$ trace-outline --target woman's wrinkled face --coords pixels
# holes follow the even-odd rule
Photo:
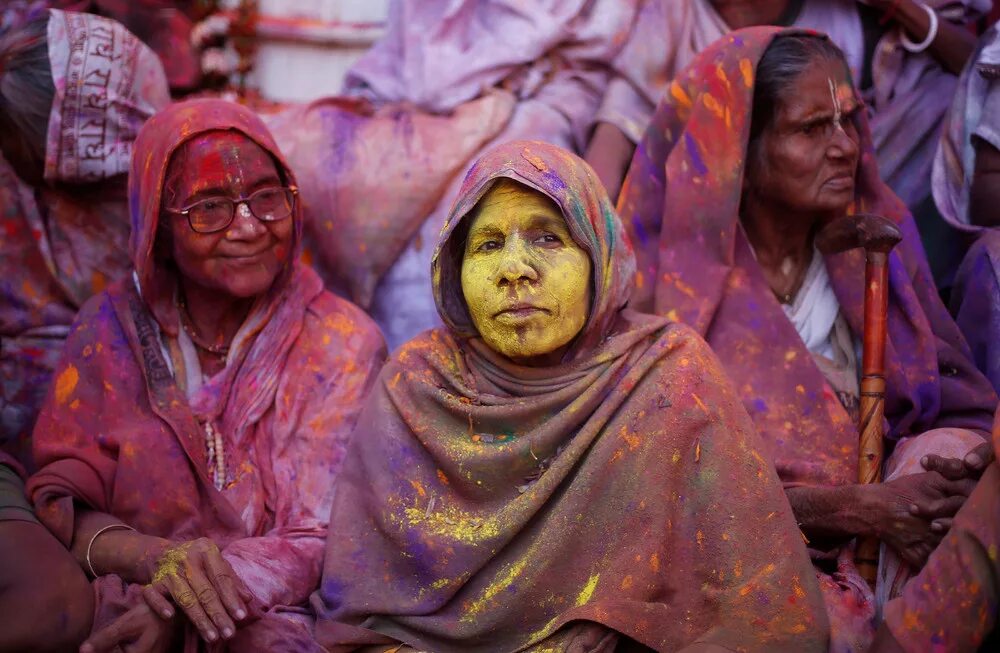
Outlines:
[[[246,204],[240,204],[229,227],[214,233],[196,233],[184,216],[164,211],[160,218],[169,222],[172,258],[185,280],[238,299],[254,297],[268,290],[289,259],[292,246],[293,218],[264,223],[252,215]],[[201,135],[185,143],[174,155],[167,172],[162,204],[165,208],[180,209],[209,198],[226,198],[237,200],[261,189],[282,186],[282,180],[272,157],[260,146],[240,133],[219,131]]]
[[[847,71],[842,62],[820,59],[806,69],[785,92],[769,127],[764,130],[756,146],[756,152],[747,163],[747,189],[761,202],[797,213],[843,213],[854,198],[856,174],[860,155],[859,136],[852,119],[861,108],[855,97]]]
[[[591,298],[591,263],[589,255],[573,239],[560,209],[546,195],[504,178],[496,183],[479,202],[471,223],[461,269],[462,290],[473,322],[485,342],[494,350],[516,361],[527,364],[550,364],[558,362],[569,344],[583,328],[589,314]]]

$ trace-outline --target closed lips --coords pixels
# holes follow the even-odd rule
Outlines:
[[[495,314],[495,318],[497,316],[508,314],[513,315],[523,315],[538,311],[549,313],[549,310],[528,304],[519,304],[514,306],[503,309]]]

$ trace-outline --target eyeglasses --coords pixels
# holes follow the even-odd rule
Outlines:
[[[289,187],[270,187],[257,190],[246,197],[235,199],[222,196],[206,198],[181,209],[165,209],[166,211],[186,217],[192,230],[204,234],[213,233],[226,229],[234,221],[237,206],[245,204],[252,215],[263,222],[276,222],[287,218],[292,214],[298,190],[296,186]]]

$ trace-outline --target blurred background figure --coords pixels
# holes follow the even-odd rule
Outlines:
[[[163,69],[153,52],[117,22],[89,14],[46,10],[19,28],[8,31],[0,40],[0,264],[0,339],[0,447],[31,468],[29,437],[65,338],[81,304],[127,270],[129,263],[126,248],[129,230],[124,185],[134,138],[143,121],[170,101]]]
[[[198,85],[201,77],[199,57],[190,40],[190,33],[195,22],[218,8],[216,0],[14,0],[5,4],[0,21],[0,32],[13,29],[39,17],[49,8],[98,15],[118,21],[155,52],[163,64],[170,87],[176,92],[191,91]]]
[[[1000,389],[1000,229],[1000,144],[1000,34],[994,25],[983,37],[977,50],[962,74],[934,161],[932,183],[934,199],[953,240],[965,258],[942,261],[950,291],[950,308],[970,345],[977,365],[990,379],[995,388]]]

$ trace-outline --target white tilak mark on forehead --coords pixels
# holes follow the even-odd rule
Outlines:
[[[833,102],[834,113],[833,120],[835,126],[840,126],[842,115],[840,102],[836,92],[836,86],[834,82],[831,78],[828,78],[828,82],[832,100]]]

